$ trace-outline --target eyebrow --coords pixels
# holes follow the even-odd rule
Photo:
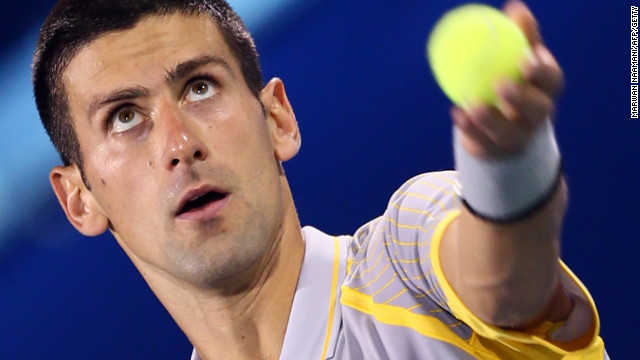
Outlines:
[[[220,65],[233,78],[235,77],[230,65],[221,57],[207,55],[203,55],[180,63],[165,74],[166,81],[170,84],[174,83],[178,80],[184,78],[197,69],[206,65],[213,64]],[[150,90],[140,85],[130,87],[117,89],[106,94],[97,96],[91,103],[87,112],[87,117],[91,123],[97,110],[108,104],[127,100],[131,100],[142,97],[148,97],[150,94]]]
[[[133,87],[127,88],[121,88],[101,96],[97,96],[91,103],[88,109],[87,113],[87,117],[91,123],[96,111],[102,107],[109,104],[122,101],[136,99],[134,98],[146,97],[150,94],[149,90],[142,86],[138,85]]]
[[[234,76],[233,71],[228,63],[223,58],[215,56],[207,55],[203,55],[194,58],[190,60],[185,61],[179,64],[173,69],[167,72],[165,77],[168,83],[172,83],[187,76],[192,72],[201,67],[206,65],[213,64],[222,66],[233,78]]]

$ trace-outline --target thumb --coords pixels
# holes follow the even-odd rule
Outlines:
[[[542,40],[537,22],[534,16],[527,6],[522,1],[516,0],[509,0],[504,6],[503,11],[523,32],[527,38],[532,49],[536,44],[542,43]]]

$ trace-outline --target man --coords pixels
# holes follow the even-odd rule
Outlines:
[[[281,79],[273,79],[263,87],[255,47],[241,22],[224,1],[127,0],[111,1],[61,0],[44,23],[34,60],[34,89],[41,118],[64,163],[51,171],[51,184],[70,222],[83,234],[93,236],[109,230],[194,346],[193,359],[284,359],[553,358],[606,358],[593,302],[574,276],[558,260],[560,230],[566,202],[566,188],[560,172],[560,161],[548,115],[553,112],[553,98],[562,86],[562,72],[540,40],[533,17],[522,3],[510,2],[504,10],[523,28],[535,50],[523,68],[524,83],[499,86],[500,107],[477,106],[468,112],[453,109],[457,173],[451,172],[424,174],[410,180],[394,194],[384,215],[363,226],[354,236],[330,237],[311,227],[300,228],[292,197],[281,163],[294,157],[300,148],[300,133]]]

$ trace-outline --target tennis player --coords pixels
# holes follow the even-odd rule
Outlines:
[[[44,23],[34,58],[33,77],[36,102],[43,123],[63,161],[49,173],[53,189],[72,226],[91,237],[109,230],[194,346],[192,359],[607,359],[599,332],[599,319],[592,298],[576,277],[559,260],[560,232],[568,197],[550,117],[563,80],[561,69],[541,41],[533,17],[522,2],[508,2],[504,11],[525,31],[535,51],[523,67],[524,81],[499,86],[500,107],[477,106],[469,111],[452,110],[456,171],[424,174],[409,180],[394,193],[386,210],[351,236],[333,237],[311,227],[301,228],[282,164],[296,155],[302,140],[283,82],[276,78],[263,85],[254,42],[235,12],[222,0],[60,0]]]

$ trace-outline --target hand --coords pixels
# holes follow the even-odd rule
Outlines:
[[[468,153],[479,158],[495,158],[516,152],[526,144],[537,127],[553,115],[555,108],[555,99],[563,87],[564,82],[562,70],[549,50],[543,45],[536,20],[526,5],[519,1],[510,1],[504,5],[504,12],[522,29],[528,40],[532,49],[532,54],[522,66],[523,81],[518,83],[507,81],[495,84],[499,100],[499,106],[478,105],[472,107],[466,112],[456,106],[451,109],[451,115],[453,122],[461,132],[462,145]]]

